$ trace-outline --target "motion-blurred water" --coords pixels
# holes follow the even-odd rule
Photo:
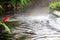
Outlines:
[[[51,23],[49,22],[55,21],[52,19],[51,21],[50,17],[48,7],[44,7],[40,9],[39,8],[33,9],[34,10],[28,13],[30,14],[27,14],[28,12],[27,13],[19,14],[17,18],[18,21],[19,19],[19,26],[15,27],[14,27],[11,29],[13,33],[15,33],[14,37],[17,39],[17,38],[21,38],[19,40],[60,40],[60,31],[55,28],[49,24]],[[54,22],[54,24],[55,24],[55,23]],[[25,38],[26,39],[24,39],[24,38]]]
[[[53,26],[49,25],[50,23],[49,22],[51,22],[50,18],[49,18],[49,8],[44,6],[44,7],[42,7],[43,5],[46,5],[47,2],[45,2],[45,4],[42,1],[41,4],[37,2],[37,4],[35,6],[33,5],[33,7],[30,7],[30,8],[29,7],[25,9],[23,11],[19,9],[17,13],[19,13],[19,14],[16,14],[18,16],[16,17],[17,19],[14,20],[18,20],[19,22],[18,26],[14,27],[11,28],[12,32],[14,34],[14,37],[13,40],[60,40],[60,31],[55,28]],[[44,0],[43,0],[44,1]],[[48,5],[48,4],[47,5]],[[41,6],[42,5],[42,6]],[[54,21],[54,20],[53,20]]]

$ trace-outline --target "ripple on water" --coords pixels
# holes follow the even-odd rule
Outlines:
[[[51,30],[51,28],[49,28],[50,26],[48,25],[49,24],[49,22],[47,23],[48,20],[47,19],[40,20],[40,19],[29,19],[29,18],[27,18],[25,19],[25,18],[23,19],[24,21],[22,21],[22,20],[20,21],[19,26],[12,29],[13,33],[16,33],[16,35],[15,35],[16,38],[22,37],[23,35],[26,35],[27,37],[26,40],[59,40],[60,37],[60,33],[54,30]],[[48,27],[49,26],[49,27]]]

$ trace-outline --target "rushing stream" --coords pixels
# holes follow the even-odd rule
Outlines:
[[[17,17],[19,21],[19,26],[17,27],[12,28],[13,33],[15,33],[14,37],[17,39],[18,38],[20,38],[20,40],[59,40],[60,38],[60,31],[57,29],[53,27],[54,26],[49,24],[51,24],[51,22],[54,24],[56,24],[51,21],[55,21],[54,20],[49,18],[49,15],[45,16],[47,15],[44,16],[27,16],[29,17],[23,16]]]
[[[60,40],[60,27],[59,23],[60,23],[59,21],[60,19],[58,20],[57,21],[57,17],[54,16],[49,14],[49,8],[47,7],[43,7],[45,4],[45,6],[48,5],[49,1],[48,0],[48,4],[47,1],[47,0],[46,1],[44,0],[40,1],[42,0],[35,1],[38,2],[36,4],[34,3],[36,5],[32,5],[32,7],[29,7],[23,10],[19,10],[21,9],[17,10],[20,12],[16,12],[19,14],[16,14],[17,16],[18,17],[14,16],[18,19],[14,19],[16,22],[16,20],[19,22],[17,24],[19,25],[15,27],[16,26],[12,27],[11,26],[11,30],[14,35],[12,38],[14,39],[12,40]],[[11,20],[10,19],[10,21],[11,21]]]

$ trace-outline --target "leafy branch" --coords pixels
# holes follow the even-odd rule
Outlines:
[[[49,4],[49,8],[53,10],[57,9],[58,11],[60,7],[60,2],[57,0],[55,0],[55,1]]]

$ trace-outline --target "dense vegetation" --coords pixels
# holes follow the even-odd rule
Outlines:
[[[13,10],[11,9],[23,8],[30,3],[30,0],[0,0],[0,14],[2,11]]]
[[[52,10],[60,10],[60,1],[56,0],[54,2],[50,3],[49,8]]]

